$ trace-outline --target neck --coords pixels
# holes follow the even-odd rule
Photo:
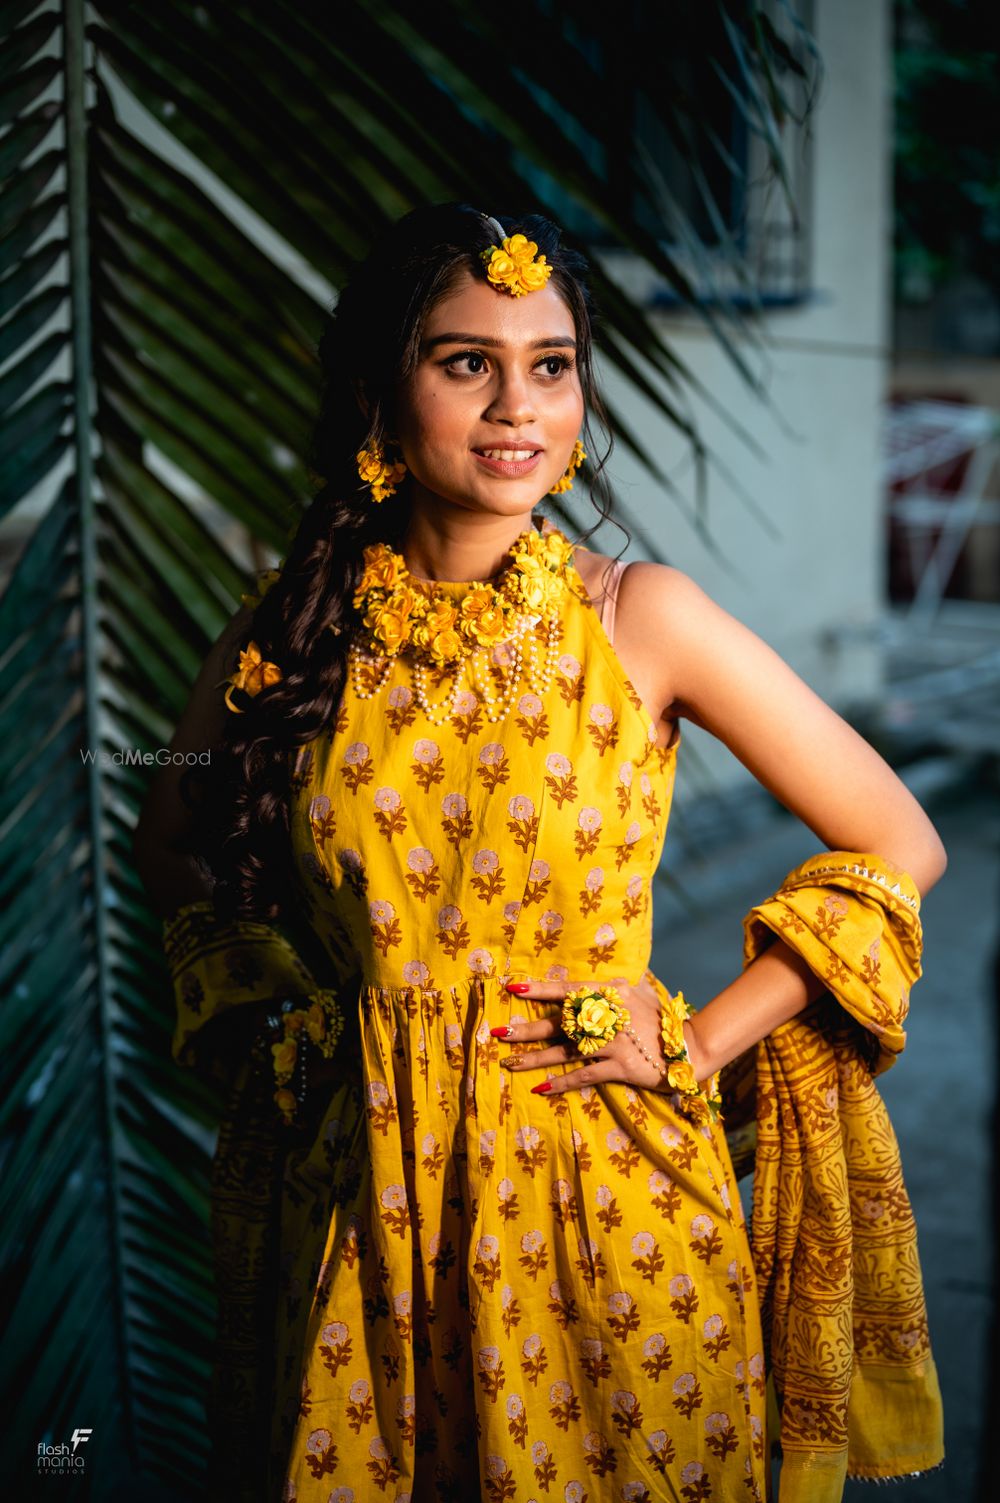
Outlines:
[[[411,573],[417,578],[446,581],[490,580],[502,569],[505,556],[518,536],[533,525],[531,511],[505,516],[461,512],[444,513],[437,511],[432,513],[414,505],[400,551]]]

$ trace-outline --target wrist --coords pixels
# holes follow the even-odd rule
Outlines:
[[[676,1093],[678,1110],[700,1125],[718,1117],[721,1104],[718,1094],[718,1080],[701,1045],[697,1029],[692,1021],[692,1010],[681,992],[667,996],[661,1007],[661,1036],[664,1057],[667,1062],[666,1082]]]
[[[688,1017],[682,1024],[682,1032],[689,1059],[695,1078],[700,1085],[709,1080],[714,1072],[713,1065],[700,1040],[692,1018]]]

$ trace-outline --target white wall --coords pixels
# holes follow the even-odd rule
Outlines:
[[[888,0],[816,0],[813,25],[825,68],[824,85],[812,119],[812,301],[767,315],[764,372],[771,411],[751,395],[704,324],[683,314],[657,314],[658,328],[717,401],[750,431],[765,457],[757,458],[703,402],[693,404],[700,432],[778,531],[775,538],[717,474],[709,483],[709,528],[731,569],[718,562],[676,505],[619,446],[609,466],[623,496],[660,551],[763,637],[823,696],[840,708],[874,699],[881,684],[880,654],[874,635],[883,593],[883,518],[878,471],[879,409],[886,382],[889,310],[891,62]],[[612,402],[624,410],[652,452],[667,466],[683,460],[684,444],[643,398],[637,401],[607,369],[603,374]],[[706,758],[708,777],[691,754],[680,761],[689,789],[738,783],[749,776],[728,751],[693,727],[685,727],[688,750]],[[619,534],[607,529],[594,544],[618,552]],[[693,482],[689,472],[679,482],[693,510]]]

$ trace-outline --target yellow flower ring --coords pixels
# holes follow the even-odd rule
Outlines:
[[[263,659],[257,643],[251,640],[245,649],[241,650],[238,669],[229,679],[222,681],[229,685],[225,695],[225,705],[235,713],[244,713],[230,698],[235,688],[254,698],[262,689],[280,682],[283,676],[277,664]]]
[[[487,278],[492,285],[517,297],[545,286],[552,270],[544,254],[539,255],[537,243],[518,233],[513,236],[504,238],[500,246],[492,245],[480,255],[486,266]]]
[[[582,1055],[594,1054],[605,1044],[610,1042],[619,1031],[630,1024],[630,1014],[622,1004],[620,995],[614,987],[608,986],[601,989],[581,987],[567,993],[563,1001],[562,1016],[563,1031]]]

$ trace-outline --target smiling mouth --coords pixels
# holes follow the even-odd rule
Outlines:
[[[539,448],[502,449],[498,448],[476,448],[472,451],[483,457],[508,462],[517,462],[529,459],[542,452]]]

